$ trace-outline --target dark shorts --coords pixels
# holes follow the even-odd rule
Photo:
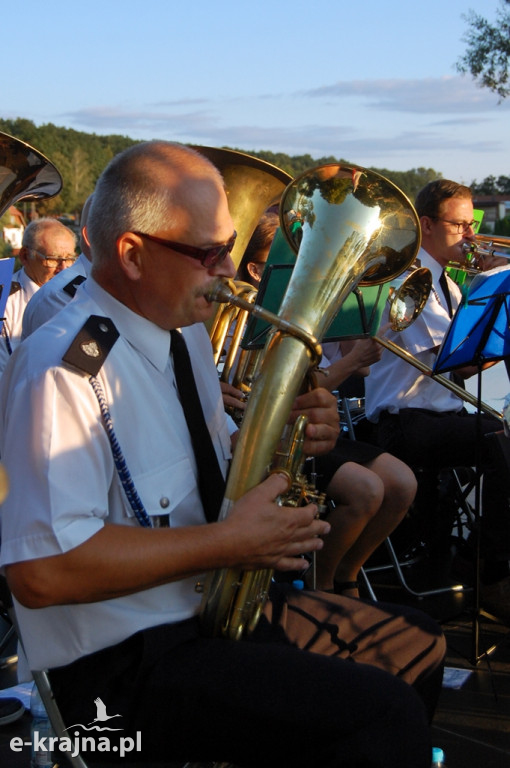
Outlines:
[[[377,429],[377,437],[379,445],[405,462],[415,470],[437,471],[449,467],[478,467],[483,475],[481,500],[482,504],[482,520],[481,533],[482,555],[493,561],[510,559],[510,487],[508,467],[502,466],[500,452],[495,452],[493,437],[501,428],[501,423],[492,417],[468,412],[464,409],[458,412],[443,412],[439,413],[417,408],[407,408],[394,415],[386,412],[381,413]]]
[[[356,440],[352,440],[341,435],[338,439],[334,449],[326,454],[315,457],[305,462],[305,474],[310,478],[313,472],[317,473],[315,483],[318,490],[324,492],[338,468],[348,462],[352,462],[363,465],[374,460],[385,451],[378,446]]]

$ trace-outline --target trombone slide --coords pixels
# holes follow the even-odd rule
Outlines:
[[[408,362],[423,373],[439,383],[451,391],[464,401],[468,403],[499,420],[503,421],[502,415],[490,406],[477,398],[473,395],[462,388],[446,377],[440,374],[434,374],[431,368],[419,360],[401,347],[384,337],[374,336],[372,338],[384,347],[403,359]]]

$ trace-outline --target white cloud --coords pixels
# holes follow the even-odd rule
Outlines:
[[[460,113],[484,112],[494,110],[507,110],[510,106],[507,102],[498,103],[498,97],[486,89],[480,89],[469,77],[457,76],[445,76],[440,78],[371,80],[355,81],[342,81],[329,85],[301,92],[302,96],[313,99],[321,99],[333,104],[346,97],[357,97],[363,100],[366,106],[372,109],[431,114],[449,112]]]

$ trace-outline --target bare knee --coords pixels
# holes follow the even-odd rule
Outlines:
[[[382,480],[373,472],[365,467],[348,461],[338,469],[326,489],[327,494],[337,503],[348,507],[351,513],[370,518],[376,514],[384,499],[385,489]]]
[[[375,460],[370,465],[371,470],[378,475],[384,486],[385,500],[391,500],[391,506],[398,510],[406,511],[411,505],[415,497],[417,489],[417,481],[415,475],[408,465],[392,455],[388,453],[383,453]]]

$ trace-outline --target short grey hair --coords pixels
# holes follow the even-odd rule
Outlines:
[[[215,166],[198,152],[182,144],[163,141],[151,141],[137,144],[120,153],[113,158],[103,172],[97,182],[87,220],[87,231],[94,263],[105,263],[113,254],[117,240],[123,233],[131,231],[154,232],[164,224],[167,229],[172,228],[173,222],[169,215],[172,205],[182,207],[182,199],[177,199],[175,190],[168,185],[162,183],[157,169],[158,163],[163,168],[171,164],[177,171],[181,168],[188,168],[199,163],[209,167],[223,184],[221,175]],[[181,189],[177,194],[183,194]]]
[[[77,236],[71,229],[60,222],[56,219],[49,217],[44,217],[31,221],[24,230],[22,241],[22,246],[30,250],[38,250],[40,238],[43,232],[50,230],[58,231],[67,234],[72,238],[75,251],[77,244]]]

